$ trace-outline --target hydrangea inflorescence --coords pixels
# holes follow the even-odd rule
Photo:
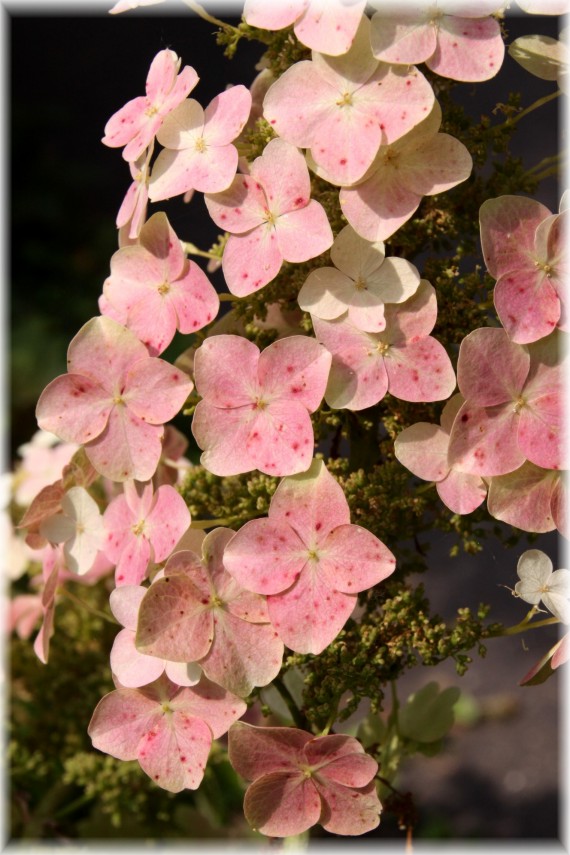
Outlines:
[[[258,38],[267,46],[266,67],[251,90],[240,84],[218,94],[205,109],[190,95],[199,75],[170,49],[160,51],[149,66],[145,95],[128,102],[107,123],[103,143],[123,149],[133,180],[118,215],[119,243],[99,300],[101,315],[88,321],[69,345],[68,372],[48,384],[37,405],[38,424],[64,442],[52,452],[59,480],[14,495],[28,509],[22,524],[42,569],[40,593],[14,604],[13,624],[22,636],[42,617],[35,653],[47,662],[58,593],[74,573],[86,586],[116,569],[108,610],[121,626],[110,653],[115,689],[99,701],[88,729],[94,747],[121,761],[137,761],[154,783],[172,793],[201,786],[212,741],[229,732],[229,761],[248,784],[243,809],[251,827],[274,838],[304,833],[317,822],[334,835],[359,835],[377,828],[384,790],[397,770],[397,750],[384,769],[385,746],[330,731],[368,697],[374,716],[382,712],[385,686],[414,664],[453,658],[460,673],[469,664],[468,650],[500,630],[483,626],[488,609],[460,609],[453,625],[431,615],[422,588],[406,581],[427,562],[402,545],[434,524],[462,535],[466,549],[474,548],[473,526],[486,513],[535,534],[564,525],[563,430],[560,395],[565,330],[565,199],[556,215],[536,200],[517,195],[516,170],[507,193],[492,197],[482,176],[471,173],[485,153],[504,145],[505,129],[469,132],[445,99],[451,81],[483,82],[498,73],[505,46],[495,6],[451,3],[395,12],[376,3],[369,18],[362,0],[271,4],[247,0],[239,28],[218,21],[230,54],[241,37]],[[147,219],[147,203],[202,192],[208,214],[222,232],[216,252],[196,251],[222,267],[233,315],[217,319],[221,298],[161,210]],[[516,595],[568,623],[567,571],[552,572],[533,552],[521,557]],[[482,255],[490,277],[459,269],[476,244],[474,214],[455,201],[479,199]],[[187,441],[169,422],[180,412],[192,415],[191,433],[202,453],[199,466],[182,460]],[[271,704],[271,687],[285,699],[294,726],[266,726],[261,715]],[[175,367],[160,357],[172,342],[199,332]],[[402,753],[434,739],[413,721]],[[437,494],[413,486],[404,467],[436,487]],[[563,644],[547,659],[551,673],[567,655]],[[304,694],[296,699],[284,679],[302,679]],[[498,320],[485,303],[491,276]],[[457,238],[451,257],[431,251]],[[455,318],[454,297],[470,310]],[[238,722],[249,704],[252,723]],[[143,4],[117,4],[113,12]]]

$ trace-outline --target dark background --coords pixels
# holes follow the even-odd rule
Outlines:
[[[43,387],[64,370],[68,341],[87,320],[98,313],[97,301],[117,242],[114,219],[130,181],[129,170],[119,151],[100,144],[106,120],[128,100],[143,93],[148,66],[158,51],[169,46],[202,77],[192,95],[205,105],[229,83],[251,83],[263,46],[241,41],[235,60],[226,61],[212,34],[215,28],[177,4],[178,15],[166,15],[164,6],[143,8],[120,16],[108,16],[105,7],[64,13],[44,5],[34,9],[5,4],[8,42],[8,160],[10,233],[9,284],[11,403],[11,453],[35,431],[34,405]],[[411,761],[402,778],[401,788],[414,789],[420,809],[420,836],[437,838],[550,839],[558,837],[559,742],[557,738],[558,690],[556,678],[539,688],[520,689],[516,682],[557,638],[554,629],[521,637],[491,641],[487,662],[478,660],[460,680],[450,668],[416,669],[402,682],[402,695],[435,678],[443,685],[458,685],[479,711],[471,723],[455,726],[448,749],[439,757]],[[493,619],[517,623],[525,610],[500,584],[514,586],[516,559],[528,545],[525,539],[508,554],[500,543],[490,541],[483,554],[448,560],[449,545],[441,534],[432,543],[429,578],[424,579],[435,609],[449,618],[459,604],[476,607],[479,602],[494,602]],[[459,85],[456,90],[475,118],[491,111],[497,101],[506,101],[509,90],[521,90],[523,107],[554,90],[554,85],[532,77],[507,56],[500,74],[489,83]],[[558,143],[558,105],[555,101],[520,122],[513,146],[528,167],[556,152]],[[207,249],[218,231],[209,220],[201,197],[186,206],[179,200],[169,203],[167,212],[179,236]],[[527,16],[508,19],[509,41],[524,33],[557,34],[557,19]],[[543,183],[536,197],[554,211],[558,207],[558,189],[554,178]],[[540,539],[538,547],[555,550],[555,536]],[[384,833],[402,835],[388,824]],[[219,273],[213,280],[223,288]]]

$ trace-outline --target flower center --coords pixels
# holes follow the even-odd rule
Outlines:
[[[143,534],[145,525],[145,519],[141,520],[137,523],[133,525],[131,531],[132,529],[133,534],[138,537],[142,534]]]
[[[360,291],[367,290],[367,285],[366,280],[359,276],[357,280],[356,280],[354,284],[357,291]]]
[[[336,101],[336,105],[341,107],[348,106],[352,106],[353,103],[352,94],[346,90],[342,95],[340,99]]]
[[[125,404],[124,400],[120,394],[119,395],[115,395],[113,399],[113,404],[118,405],[123,405]]]
[[[171,713],[173,712],[172,708],[169,703],[169,702],[166,701],[162,703],[161,708],[164,713]]]
[[[157,290],[160,295],[166,295],[170,290],[170,283],[169,283],[165,281],[160,285],[159,285]]]
[[[381,355],[385,355],[389,348],[389,344],[385,342],[379,341],[376,347],[377,352]]]
[[[391,163],[389,164],[395,165],[398,159],[398,152],[393,149],[392,147],[388,147],[383,156],[384,162],[386,164]]]
[[[514,403],[514,413],[519,414],[521,410],[525,405],[526,403],[525,399],[521,396],[519,396],[519,397]]]
[[[275,225],[276,219],[275,215],[267,209],[265,209],[264,214],[266,223],[272,226]]]
[[[154,105],[150,105],[145,111],[145,116],[146,114],[149,118],[155,115],[158,111],[158,107]]]
[[[206,145],[205,141],[203,137],[200,137],[196,139],[195,144],[195,150],[200,153],[203,153],[206,149]]]
[[[308,550],[308,559],[313,561],[317,561],[321,558],[320,557],[319,553],[316,548],[315,548]]]
[[[263,410],[267,407],[267,402],[260,397],[255,400],[253,406],[254,409]]]
[[[553,271],[552,265],[542,262],[536,261],[535,266],[536,268],[543,271],[548,279]]]

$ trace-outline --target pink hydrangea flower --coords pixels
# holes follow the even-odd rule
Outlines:
[[[227,569],[245,589],[266,595],[270,620],[286,646],[297,652],[318,654],[336,637],[355,607],[358,593],[382,581],[395,570],[395,558],[382,542],[364,528],[350,523],[350,512],[342,489],[320,460],[314,460],[308,472],[282,480],[272,498],[267,518],[252,520],[243,526],[226,547],[224,562]]]
[[[96,707],[88,729],[94,747],[121,760],[138,760],[142,769],[160,787],[174,793],[186,789],[197,789],[202,780],[212,740],[223,735],[228,729],[247,709],[243,701],[203,678],[197,686],[180,688],[164,676],[148,686],[139,689],[119,688],[106,695]]]
[[[563,469],[562,450],[563,441],[561,399],[563,373],[557,337],[552,335],[526,348],[511,341],[504,329],[483,328],[472,331],[461,343],[458,362],[458,386],[465,400],[454,421],[449,444],[449,461],[456,470],[482,476],[503,475],[520,467],[526,459],[545,469]]]
[[[329,380],[325,395],[326,402],[333,408],[346,408],[356,411],[372,406],[382,400],[387,392],[406,401],[430,401],[447,399],[454,390],[456,381],[451,361],[442,345],[430,334],[437,319],[437,303],[435,291],[427,280],[421,280],[418,290],[403,303],[385,306],[385,331],[378,333],[369,333],[358,329],[345,318],[329,321],[312,318],[315,335],[333,355]]]
[[[371,243],[358,236],[351,226],[346,226],[336,237],[330,252],[334,267],[317,268],[309,274],[298,295],[299,307],[322,320],[332,320],[345,315],[353,326],[368,332],[377,332],[385,329],[384,303],[402,303],[416,291],[420,283],[420,277],[416,268],[405,259],[385,257],[383,242]]]
[[[246,22],[252,26],[273,31],[294,25],[294,33],[301,43],[317,51],[336,56],[347,52],[352,43],[366,5],[365,0],[328,0],[324,3],[320,0],[289,0],[285,3],[268,3],[264,0],[245,0],[243,15]]]
[[[223,252],[222,268],[229,289],[235,296],[247,296],[265,285],[277,275],[284,261],[302,262],[318,256],[332,245],[333,235],[324,210],[320,204],[309,197],[311,191],[309,174],[303,155],[293,146],[282,140],[274,139],[265,147],[262,155],[253,162],[249,175],[237,175],[227,191],[205,195],[205,202],[211,217],[219,227],[231,233]]]
[[[425,78],[416,68],[402,69],[379,62],[373,57],[370,47],[369,20],[363,17],[351,48],[344,56],[333,58],[314,52],[312,60],[296,62],[271,86],[264,100],[264,116],[281,138],[298,147],[309,149],[315,164],[323,169],[333,183],[347,185],[359,181],[371,165],[381,145],[390,145],[408,132],[428,115],[434,103],[433,89]]]
[[[152,357],[161,354],[171,342],[177,329],[184,334],[192,333],[208,324],[216,315],[219,309],[219,301],[216,291],[198,265],[186,258],[180,242],[164,213],[159,211],[147,221],[141,230],[138,244],[122,247],[111,257],[111,272],[104,284],[102,311],[132,330],[147,347]]]
[[[251,783],[245,795],[244,812],[247,820],[254,829],[272,837],[287,837],[300,834],[319,822],[330,833],[341,835],[359,835],[378,827],[382,808],[377,795],[374,779],[379,766],[355,738],[342,734],[315,737],[310,733],[295,728],[275,727],[257,727],[239,722],[230,727],[228,751],[231,764],[240,775]]]
[[[136,643],[138,651],[176,661],[197,661],[208,678],[239,696],[248,696],[255,686],[265,686],[276,677],[282,664],[283,644],[270,624],[265,597],[244,590],[226,570],[223,563],[224,549],[235,533],[228,529],[216,528],[203,541],[202,558],[189,551],[179,551],[169,559],[164,569],[164,576],[153,583],[142,602],[139,615]]]
[[[495,0],[475,3],[439,0],[427,5],[405,4],[384,8],[380,5],[371,22],[371,37],[372,49],[376,58],[387,63],[415,64],[425,62],[428,68],[442,76],[461,81],[482,81],[490,79],[499,72],[504,58],[504,46],[499,21],[489,16],[484,17],[487,11],[496,12],[501,4]]]
[[[348,221],[358,234],[370,241],[386,240],[400,228],[415,212],[424,196],[437,194],[450,189],[468,178],[472,169],[472,159],[467,149],[460,141],[445,133],[437,133],[441,123],[441,109],[436,101],[428,117],[405,135],[391,144],[381,146],[376,157],[369,170],[358,184],[341,189],[339,198],[342,210]],[[316,171],[327,180],[332,180],[325,171],[318,167]]]
[[[489,513],[495,518],[525,531],[539,533],[551,531],[556,528],[566,537],[570,537],[566,491],[564,480],[564,473],[539,467],[527,461],[516,470],[507,474],[486,479],[489,483],[487,506]]]
[[[196,390],[203,398],[196,407],[191,430],[202,451],[201,464],[216,475],[232,475],[256,469],[271,475],[293,474],[307,469],[313,456],[314,437],[310,416],[319,406],[325,390],[331,362],[331,354],[314,339],[304,336],[291,336],[274,342],[261,353],[254,344],[239,336],[221,335],[207,338],[195,354],[195,372]]]
[[[198,75],[192,67],[186,65],[178,75],[181,61],[173,51],[167,49],[159,52],[152,61],[146,81],[146,94],[128,102],[110,118],[105,127],[105,134],[101,142],[111,147],[124,147],[123,156],[126,161],[136,161],[151,143],[167,115],[183,101],[198,82]]]
[[[110,663],[113,674],[122,686],[129,688],[139,688],[156,680],[164,673],[173,682],[180,686],[192,686],[199,682],[202,674],[202,668],[195,663],[175,662],[144,654],[138,651],[135,645],[135,639],[140,605],[148,589],[137,585],[126,585],[113,589],[110,598],[111,612],[124,628],[119,632],[114,641],[110,656]]]
[[[86,323],[71,341],[68,351],[68,374],[60,376],[50,383],[41,394],[36,411],[39,426],[54,433],[66,441],[84,444],[88,458],[99,473],[115,481],[124,481],[131,478],[143,481],[152,478],[160,457],[164,423],[176,415],[192,389],[192,384],[186,375],[161,359],[150,357],[146,348],[133,333],[110,318],[99,316]]]
[[[238,165],[238,151],[232,143],[240,134],[248,118],[251,106],[251,94],[244,85],[236,85],[216,96],[205,111],[195,99],[187,99],[168,116],[157,135],[158,140],[165,148],[159,155],[153,166],[148,195],[152,201],[162,200],[194,190],[206,193],[216,193],[228,188],[236,173]]]
[[[481,240],[484,257],[489,273],[497,280],[494,293],[495,307],[500,320],[512,340],[520,344],[533,342],[549,334],[557,326],[568,332],[565,303],[565,293],[568,271],[567,237],[566,230],[567,212],[553,216],[547,207],[532,199],[508,195],[484,201],[480,211]]]
[[[104,514],[105,538],[104,551],[110,561],[116,564],[116,585],[138,585],[145,576],[150,561],[159,563],[168,557],[190,524],[190,514],[184,501],[174,488],[168,485],[160,486],[154,494],[151,483],[142,484],[127,480],[124,484],[124,491],[109,504]]]
[[[447,507],[455,513],[462,514],[470,513],[482,504],[488,491],[484,482],[478,475],[473,475],[455,470],[448,462],[448,454],[449,438],[454,419],[465,399],[458,393],[446,403],[441,416],[441,426],[421,422],[404,429],[396,438],[394,445],[394,453],[397,459],[416,476],[425,480],[436,482],[436,489],[441,499]]]

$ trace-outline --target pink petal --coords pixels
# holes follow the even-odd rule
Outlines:
[[[436,489],[441,499],[447,507],[455,513],[462,514],[468,514],[481,505],[487,494],[487,489],[485,483],[479,476],[451,470],[448,475],[436,484]]]
[[[524,462],[525,456],[517,445],[516,438],[519,420],[519,415],[510,403],[480,409],[466,400],[458,414],[451,433],[448,454],[448,459],[451,466],[459,471],[482,476],[502,475],[518,468]]]
[[[352,737],[342,734],[315,737],[303,747],[307,762],[318,776],[319,780],[324,784],[323,778],[348,787],[365,787],[375,775],[378,770],[378,764],[373,758],[366,754],[358,741]]]
[[[226,146],[238,137],[247,121],[251,109],[252,97],[249,89],[242,85],[236,85],[224,91],[215,97],[206,108],[205,117],[204,136],[208,145],[215,146]]]
[[[548,208],[536,201],[525,197],[507,195],[485,201],[480,209],[481,242],[485,263],[491,276],[497,279],[504,274],[528,265],[527,259],[535,252],[535,232],[540,223],[551,214]]]
[[[325,397],[328,404],[334,408],[363,409],[373,405],[382,399],[388,390],[388,378],[383,358],[377,348],[378,342],[377,337],[357,329],[346,320],[340,319],[335,321],[327,322],[313,317],[313,326],[317,337],[333,355],[330,374]]]
[[[563,454],[564,430],[564,422],[561,401],[558,393],[554,391],[528,401],[527,405],[521,408],[518,432],[518,446],[527,459],[539,466],[548,469],[559,469],[564,467]]]
[[[392,168],[390,164],[381,164],[378,169],[367,179],[353,188],[342,188],[339,198],[342,211],[349,223],[360,236],[370,241],[386,240],[410,218],[419,205],[422,196],[403,185],[398,171]]]
[[[131,535],[125,546],[116,564],[115,577],[117,587],[124,584],[137,586],[145,578],[151,556],[151,547],[149,541],[143,536],[139,536]]]
[[[195,410],[192,423],[192,433],[198,445],[204,452],[200,459],[201,465],[209,471],[218,475],[235,475],[255,468],[247,445],[251,437],[256,431],[257,411],[252,404],[229,409],[217,407],[205,399],[200,401]]]
[[[255,780],[266,774],[276,771],[294,771],[304,759],[302,749],[312,738],[311,734],[293,727],[256,727],[240,721],[231,726],[228,737],[228,751],[231,764],[237,773],[247,780]]]
[[[276,235],[276,229],[268,224],[264,224],[242,235],[231,235],[224,249],[222,261],[222,267],[227,286],[231,293],[238,297],[246,296],[254,292],[272,280],[279,272],[283,262],[283,258]]]
[[[297,21],[294,28],[295,34],[301,43],[321,53],[335,56],[345,54],[351,47],[366,4],[365,0],[332,0],[324,7],[319,3],[309,3],[308,7]]]
[[[422,141],[421,145],[409,148],[402,157],[401,177],[402,184],[412,192],[421,195],[433,195],[450,189],[468,178],[472,171],[473,161],[467,149],[459,140],[445,133],[439,133],[428,139]]]
[[[447,461],[447,453],[449,442],[449,436],[441,427],[422,422],[413,425],[400,432],[396,438],[394,445],[394,454],[399,461],[416,476],[427,481],[442,481],[449,472],[449,465]]]
[[[273,343],[263,350],[260,356],[258,370],[259,381],[263,388],[263,394],[272,397],[278,396],[285,399],[291,399],[305,406],[310,412],[314,412],[321,403],[326,385],[331,361],[331,356],[326,349],[315,340],[306,336],[290,336]]]
[[[179,709],[199,718],[206,722],[210,728],[215,739],[226,733],[230,726],[245,713],[247,707],[244,701],[203,677],[198,684],[190,688],[185,688],[178,692],[172,703],[173,708]]]
[[[394,14],[390,14],[390,10],[375,12],[371,20],[371,44],[374,55],[377,59],[387,63],[416,64],[423,62],[433,54],[436,48],[436,31],[431,21],[427,20],[426,9],[418,5],[412,8],[407,4]]]
[[[551,282],[544,272],[537,269],[523,269],[500,276],[496,284],[494,294],[495,307],[500,320],[512,340],[520,344],[533,342],[549,334],[555,328],[560,317],[560,300]]]
[[[135,416],[152,425],[161,425],[173,418],[182,407],[193,387],[192,383],[186,374],[161,359],[149,357],[132,365],[125,379],[125,389],[123,396],[126,403]],[[149,480],[138,478],[136,480]]]
[[[119,632],[114,641],[110,656],[110,663],[112,672],[123,686],[127,688],[137,688],[148,684],[158,679],[164,670],[164,661],[153,656],[147,656],[136,650],[135,643],[135,633],[128,629],[124,629]]]
[[[271,837],[287,837],[300,834],[320,820],[321,801],[313,783],[300,770],[293,772],[273,772],[262,776],[249,786],[244,799],[244,814],[251,827]]]
[[[88,733],[95,748],[121,760],[136,760],[138,745],[145,734],[159,719],[161,715],[157,697],[156,684],[143,690],[127,689],[118,689],[108,694],[98,703],[88,728]]]
[[[217,226],[234,234],[242,234],[261,225],[265,222],[268,203],[263,188],[249,176],[237,174],[229,188],[221,192],[206,195],[204,201],[211,217]]]
[[[314,450],[314,436],[310,416],[304,404],[295,400],[277,399],[270,402],[265,408],[260,410],[251,426],[244,450],[248,460],[248,469],[256,469],[267,474],[283,476],[306,471],[312,459]]]
[[[178,57],[174,51],[166,49],[157,53],[152,62],[147,76],[145,90],[147,96],[151,102],[162,102],[170,92],[175,82],[178,70]]]
[[[273,31],[292,25],[303,12],[307,5],[306,0],[288,0],[275,4],[269,4],[264,0],[245,0],[243,15],[245,21],[251,26]]]
[[[40,396],[36,409],[36,416],[39,427],[55,434],[67,442],[86,443],[103,432],[113,408],[111,395],[97,383],[84,376],[75,374],[67,374],[58,377],[49,383]]]
[[[175,794],[185,788],[197,790],[202,780],[212,741],[211,730],[205,722],[182,711],[164,712],[143,737],[138,747],[137,758],[142,768],[157,785]]]
[[[538,467],[530,462],[526,462],[514,472],[491,479],[487,503],[488,512],[495,518],[526,531],[541,533],[554,530],[555,526],[551,509],[551,503],[554,487],[558,474]]]
[[[490,327],[477,329],[465,337],[460,346],[457,372],[459,389],[472,406],[481,407],[488,407],[516,400],[524,384],[528,374],[530,361],[527,351],[511,341],[504,330]]]
[[[212,405],[228,408],[251,404],[258,392],[258,365],[260,357],[259,348],[241,336],[231,335],[207,337],[196,352],[194,364],[194,375],[198,394],[207,398]],[[235,370],[236,365],[241,366],[238,374]]]
[[[359,835],[372,830],[378,826],[382,807],[378,798],[374,781],[370,782],[367,786],[357,789],[345,787],[328,780],[325,785],[316,777],[315,783],[323,802],[323,808],[320,822],[326,830],[334,834],[351,835]]]
[[[285,590],[297,579],[307,560],[307,550],[297,534],[287,522],[273,519],[250,520],[239,530],[225,549],[224,563],[228,571],[239,583],[243,588],[259,594],[272,594]]]
[[[293,528],[306,546],[312,547],[315,542],[322,543],[337,526],[350,523],[350,512],[343,490],[321,460],[314,460],[310,468],[306,473],[284,479],[279,485],[272,498],[269,511],[269,520],[273,523],[285,523]]]
[[[116,385],[120,384],[126,372],[135,362],[148,356],[146,349],[133,333],[110,318],[101,316],[90,320],[80,329],[69,345],[67,362],[69,374],[79,374],[89,378],[106,390],[114,391]]]
[[[318,570],[324,582],[333,590],[353,594],[371,587],[381,581],[395,570],[395,558],[382,542],[368,531],[360,526],[349,524],[335,528],[319,548]]]
[[[155,562],[160,562],[166,559],[178,542],[190,524],[190,513],[181,495],[172,487],[168,485],[160,486],[155,495],[155,503],[154,507],[146,519],[145,532],[153,547]]]
[[[401,347],[390,347],[385,355],[384,363],[388,378],[388,391],[396,397],[413,402],[424,401],[443,400],[449,397],[456,385],[455,375],[449,358],[443,346],[430,335],[422,339],[408,343]]]
[[[504,56],[504,45],[499,22],[491,17],[473,19],[444,15],[439,22],[436,52],[426,62],[427,67],[440,75],[461,81],[485,81],[496,75],[500,70]]]
[[[180,241],[163,212],[157,212],[144,225],[139,238],[139,243],[162,267],[162,278],[170,281],[178,279],[184,269],[186,259]]]
[[[213,639],[213,619],[209,603],[192,581],[184,575],[173,574],[155,581],[149,589],[140,606],[136,642],[139,652],[176,662],[193,662],[200,659],[207,654]]]
[[[435,325],[437,317],[437,300],[435,290],[427,280],[421,279],[416,291],[402,303],[394,305],[390,304],[385,307],[386,329],[382,340],[394,345],[402,345],[408,342],[413,342],[425,337],[430,333]]]
[[[255,160],[251,166],[251,175],[253,179],[261,184],[266,194],[268,208],[276,218],[284,214],[306,206],[310,196],[310,179],[307,165],[304,157],[295,146],[281,139],[273,139],[266,146],[262,155]]]
[[[96,470],[112,480],[121,481],[132,479],[143,481],[149,480],[155,471],[161,456],[163,429],[162,425],[147,424],[132,413],[125,407],[121,405],[113,407],[106,427],[102,434],[85,446],[86,454]]]
[[[140,604],[148,588],[141,586],[122,586],[124,587],[114,589],[111,593],[109,602],[112,613],[122,626],[135,632]]]
[[[130,100],[126,104],[113,114],[106,124],[104,136],[101,142],[110,147],[120,147],[126,145],[137,133],[139,129],[146,121],[144,111],[147,105],[146,97],[140,96]]]
[[[350,616],[357,602],[356,596],[339,592],[330,588],[327,579],[307,564],[296,583],[282,593],[268,596],[268,607],[271,621],[285,645],[295,652],[319,654],[330,644],[340,631]]]
[[[276,221],[275,230],[279,250],[286,261],[297,263],[306,261],[319,255],[331,246],[333,242],[333,235],[325,212],[321,205],[314,200],[310,200],[306,206],[294,211],[282,214]]]
[[[283,655],[283,645],[274,629],[268,624],[253,624],[239,618],[221,608],[214,611],[214,640],[210,649],[206,656],[200,660],[200,664],[208,678],[240,697],[244,697],[250,694],[254,686],[265,686],[277,676],[281,667]]]
[[[174,337],[177,327],[177,314],[172,299],[165,298],[155,289],[144,289],[148,292],[143,297],[132,304],[126,319],[126,324],[146,346],[151,356],[159,356],[168,346]]]

